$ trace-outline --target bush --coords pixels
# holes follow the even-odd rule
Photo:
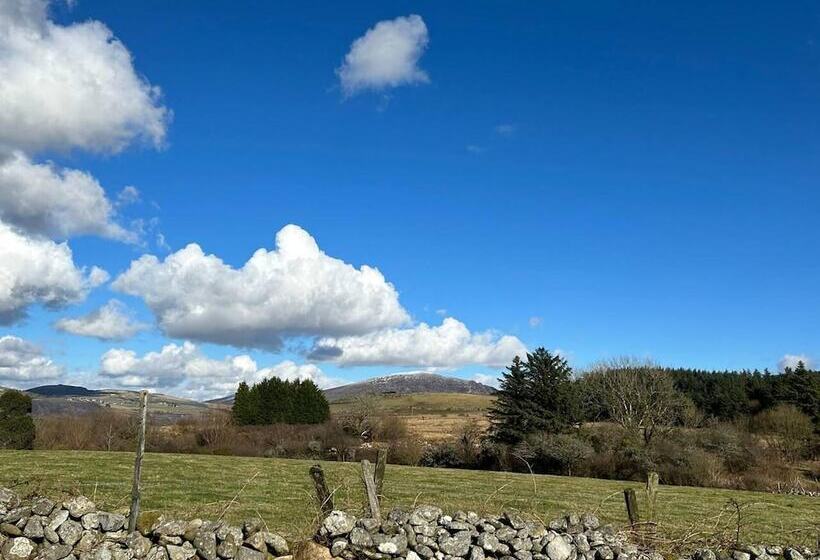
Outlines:
[[[428,467],[455,468],[462,468],[464,464],[454,444],[447,442],[429,444],[424,451],[420,461],[420,465]]]
[[[814,428],[810,418],[793,405],[781,404],[774,408],[763,412],[756,416],[753,422],[755,430],[767,436],[767,443],[779,451],[785,460],[792,463],[804,457],[809,449],[812,439]]]
[[[594,453],[593,447],[586,441],[575,435],[569,434],[553,434],[543,433],[527,438],[532,459],[533,471],[540,472],[564,474],[572,476],[573,472],[577,472]]]
[[[0,395],[0,448],[15,449],[32,449],[35,439],[35,426],[30,414],[32,410],[32,402],[29,396],[19,391],[7,390]]]

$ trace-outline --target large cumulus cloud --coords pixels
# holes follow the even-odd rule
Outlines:
[[[408,323],[409,315],[399,303],[397,291],[377,269],[365,265],[358,268],[325,254],[308,232],[295,225],[288,225],[277,232],[275,250],[258,249],[241,268],[233,268],[214,255],[204,253],[199,245],[191,244],[161,261],[154,256],[146,255],[131,263],[130,268],[115,280],[113,287],[122,292],[142,298],[153,312],[165,333],[174,337],[246,347],[278,349],[286,336],[329,336],[362,334]]]

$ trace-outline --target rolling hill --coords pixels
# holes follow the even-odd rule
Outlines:
[[[396,374],[372,378],[364,381],[324,390],[328,401],[333,402],[351,398],[358,395],[370,393],[384,395],[401,395],[431,393],[450,393],[457,394],[490,395],[495,393],[495,388],[473,381],[430,373],[411,373],[409,374]]]

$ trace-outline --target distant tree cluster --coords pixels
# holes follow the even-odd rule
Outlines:
[[[35,426],[31,416],[32,408],[32,402],[31,397],[19,391],[7,390],[0,395],[0,448],[15,449],[32,449],[35,438]]]
[[[325,422],[330,418],[329,405],[323,393],[312,380],[296,381],[287,381],[272,377],[251,386],[244,382],[240,383],[236,393],[232,411],[234,422],[239,425],[267,425],[279,423],[294,424],[316,424]]]

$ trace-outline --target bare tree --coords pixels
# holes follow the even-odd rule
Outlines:
[[[369,439],[378,422],[381,411],[381,400],[378,394],[372,393],[364,393],[354,397],[351,403],[344,410],[340,417],[341,422],[345,430],[358,436],[364,439]]]
[[[587,375],[588,387],[597,393],[597,397],[604,405],[611,420],[642,438],[646,446],[655,437],[667,433],[681,418],[685,408],[685,398],[675,387],[671,375],[652,362],[639,360],[632,358],[619,358],[596,365]]]

